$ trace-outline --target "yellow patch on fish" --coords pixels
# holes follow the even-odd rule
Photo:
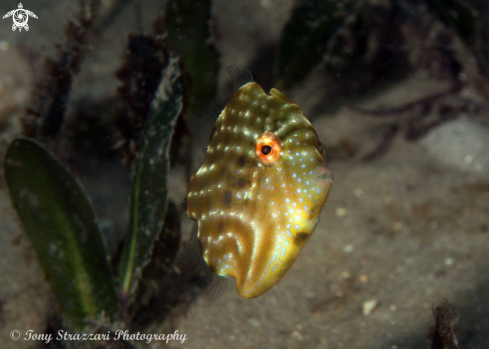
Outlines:
[[[198,234],[204,259],[213,272],[224,277],[233,276],[237,281],[237,290],[240,296],[247,298],[257,297],[272,288],[283,276],[294,262],[299,252],[314,230],[333,181],[332,173],[326,167],[325,154],[315,131],[299,107],[273,88],[268,96],[257,83],[250,82],[238,89],[217,120],[203,165],[191,179],[187,203],[187,215],[198,222]]]

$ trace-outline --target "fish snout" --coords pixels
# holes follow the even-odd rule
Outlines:
[[[326,167],[324,166],[321,166],[312,173],[312,178],[321,188],[329,190],[330,187],[332,186],[334,177],[332,172]]]

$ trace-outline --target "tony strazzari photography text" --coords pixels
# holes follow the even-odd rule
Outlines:
[[[63,330],[59,330],[56,336],[56,340],[63,340],[67,341],[72,340],[113,340],[136,341],[146,341],[146,343],[150,343],[152,341],[164,341],[167,343],[170,341],[180,341],[180,343],[184,343],[187,339],[186,334],[179,334],[177,329],[174,333],[168,334],[149,334],[137,332],[132,334],[128,331],[119,330],[112,332],[92,334],[84,333],[70,333]],[[42,340],[48,343],[53,339],[53,334],[42,334],[36,333],[32,330],[28,330],[23,340]]]

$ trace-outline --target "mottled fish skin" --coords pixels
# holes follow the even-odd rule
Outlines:
[[[273,88],[268,96],[257,83],[250,82],[238,89],[217,120],[203,165],[191,179],[187,203],[187,215],[198,222],[198,234],[204,259],[213,272],[224,277],[236,277],[238,295],[247,298],[256,297],[266,292],[278,282],[294,262],[299,252],[314,230],[333,181],[332,173],[327,169],[325,157],[315,131],[300,109],[277,90]],[[278,146],[277,160],[268,163],[262,159],[257,143],[269,135],[273,136]]]

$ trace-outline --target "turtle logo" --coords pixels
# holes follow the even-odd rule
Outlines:
[[[27,31],[29,30],[28,21],[28,17],[30,16],[37,19],[39,18],[32,12],[24,9],[22,3],[19,3],[18,8],[19,9],[13,10],[4,15],[3,18],[4,19],[11,16],[13,17],[13,23],[12,30],[15,31],[18,27],[20,33],[23,28]]]

